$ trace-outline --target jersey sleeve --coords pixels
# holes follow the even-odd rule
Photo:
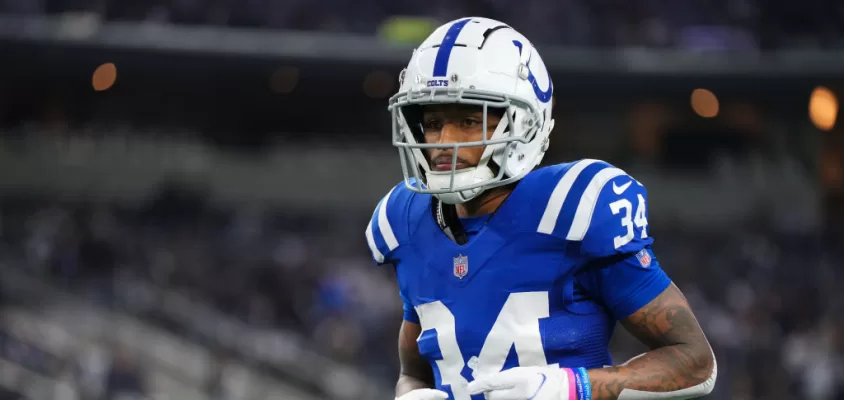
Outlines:
[[[651,301],[671,283],[670,279],[660,267],[651,249],[653,241],[648,231],[647,191],[645,187],[622,170],[600,160],[585,159],[566,166],[552,183],[554,188],[541,219],[538,231],[561,239],[573,248],[572,254],[580,258],[581,269],[575,272],[577,281],[595,298],[600,298],[618,319],[623,319]]]
[[[408,242],[410,237],[409,230],[409,209],[412,199],[413,193],[401,182],[386,194],[380,201],[376,207],[365,231],[366,240],[373,260],[379,265],[392,264],[395,268],[399,289],[399,293],[403,306],[403,320],[419,324],[419,319],[415,309],[408,297],[406,291],[407,283],[401,272],[404,267],[398,256],[402,244]]]
[[[671,284],[671,280],[661,268],[656,258],[650,248],[645,248],[636,253],[627,255],[596,260],[576,278],[579,284],[584,287],[591,296],[601,299],[617,320],[626,318],[647,304],[659,295]]]
[[[610,167],[598,172],[583,193],[568,234],[568,240],[579,241],[581,254],[588,259],[635,253],[652,245],[653,240],[648,233],[647,193],[644,186],[619,169]]]
[[[553,236],[567,244],[578,247],[577,252],[587,259],[606,257],[621,254],[634,253],[650,245],[652,241],[647,231],[647,195],[644,187],[623,171],[603,161],[590,159],[586,159],[561,166],[548,175],[549,179],[540,186],[542,190],[550,191],[537,230],[541,233]]]
[[[407,207],[411,193],[402,182],[387,193],[380,201],[374,211],[365,231],[366,240],[373,259],[378,265],[394,263],[395,259],[393,257],[400,244],[408,238]]]
[[[418,315],[415,309],[412,305],[409,300],[404,293],[400,289],[400,296],[403,302],[403,319],[406,321],[418,324],[420,323]]]
[[[659,265],[651,248],[654,239],[648,233],[647,191],[643,185],[619,169],[609,166],[596,173],[586,187],[581,198],[568,234],[568,240],[579,241],[581,255],[589,271],[593,295],[599,296],[617,319],[623,319],[647,304],[662,292],[672,282]]]

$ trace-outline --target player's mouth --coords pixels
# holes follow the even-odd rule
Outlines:
[[[433,171],[437,171],[439,172],[464,169],[469,167],[468,163],[459,159],[457,160],[456,164],[452,164],[453,156],[440,156],[433,160],[431,167]]]
[[[468,168],[468,164],[459,162],[453,168],[451,163],[434,164],[432,169],[439,172],[444,171],[450,171],[453,169],[458,170],[466,168]]]

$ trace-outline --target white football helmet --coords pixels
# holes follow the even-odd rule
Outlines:
[[[518,181],[538,165],[548,147],[550,133],[554,124],[551,113],[553,88],[549,72],[535,48],[523,35],[504,23],[487,18],[471,17],[449,22],[435,30],[414,52],[408,65],[401,73],[399,92],[388,101],[393,120],[393,143],[399,150],[406,186],[413,191],[432,194],[447,204],[465,203],[488,189]],[[493,135],[481,141],[451,144],[425,144],[418,105],[450,103],[481,105],[486,118],[489,108],[504,110],[504,115]],[[430,161],[423,150],[429,148],[453,148],[454,154],[451,171],[431,171]],[[474,167],[456,170],[458,148],[470,146],[486,146],[479,164]],[[485,118],[483,131],[487,132]]]

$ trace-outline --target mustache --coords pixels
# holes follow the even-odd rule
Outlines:
[[[446,164],[451,164],[454,159],[454,164],[463,164],[470,165],[470,163],[464,159],[463,159],[458,156],[455,161],[453,154],[448,154],[444,155],[441,155],[431,159],[431,165]]]

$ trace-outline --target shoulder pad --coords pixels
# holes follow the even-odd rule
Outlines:
[[[556,182],[537,228],[537,232],[555,236],[570,242],[579,242],[581,253],[588,257],[603,257],[636,252],[650,245],[653,240],[647,235],[647,196],[645,187],[622,170],[600,160],[585,159],[573,163],[561,165],[556,176]]]
[[[365,232],[366,239],[375,262],[379,264],[390,263],[390,257],[400,245],[409,238],[408,207],[414,193],[406,187],[404,180],[388,192],[377,205]]]

